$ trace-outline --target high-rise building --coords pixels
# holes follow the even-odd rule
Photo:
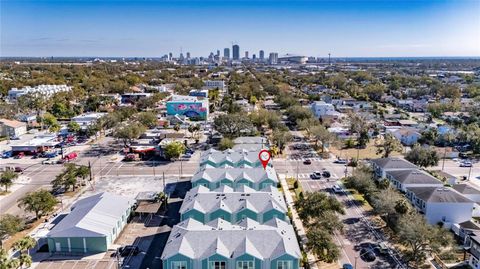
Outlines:
[[[264,60],[264,52],[265,51],[261,50],[259,52],[259,58],[260,60]]]
[[[253,60],[257,59],[256,58],[256,54],[253,54],[252,57]]]
[[[225,59],[229,59],[230,57],[230,49],[228,48],[224,48],[224,57]]]
[[[169,54],[169,60],[172,60],[173,58],[173,54],[171,51]]]
[[[187,52],[186,54],[186,58],[189,59],[191,58],[190,52]]]
[[[278,53],[270,53],[269,58],[269,63],[272,64],[277,64],[278,60]]]
[[[249,52],[247,51],[245,51],[245,58],[248,59],[249,57]]]
[[[235,60],[239,60],[240,58],[240,50],[239,45],[233,45],[232,49],[233,59]]]
[[[216,55],[218,57],[220,57],[220,50],[217,50]]]

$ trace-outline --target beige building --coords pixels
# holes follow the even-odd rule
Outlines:
[[[27,131],[27,127],[26,123],[14,120],[2,119],[0,119],[0,136],[13,137],[17,137],[26,133]]]

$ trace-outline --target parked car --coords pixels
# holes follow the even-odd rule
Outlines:
[[[6,159],[12,157],[12,151],[7,151],[2,153],[2,158]]]
[[[342,269],[354,269],[353,265],[348,263],[347,264],[343,264]]]
[[[321,179],[321,174],[317,174],[316,172],[313,172],[310,176],[311,179]]]
[[[127,246],[121,247],[118,250],[118,255],[119,253],[121,257],[131,256],[130,255],[136,256],[140,251],[138,247],[139,246],[128,245]]]
[[[471,161],[464,161],[462,162],[461,162],[459,166],[462,167],[472,167],[473,165]]]
[[[22,152],[18,153],[14,158],[17,159],[21,159],[26,155]]]
[[[310,159],[307,159],[303,161],[303,164],[308,165],[310,165],[312,163]]]
[[[48,165],[52,165],[57,163],[57,161],[51,159],[47,159],[47,160],[42,161],[42,164]]]
[[[338,159],[334,161],[334,163],[341,164],[347,164],[347,160],[346,159],[342,159],[338,158]]]
[[[343,190],[339,185],[335,185],[332,187],[334,192],[337,193],[342,193],[343,191]]]
[[[374,253],[373,249],[369,248],[362,248],[360,251],[360,255],[361,259],[367,262],[371,262],[375,261],[376,257]]]
[[[20,140],[20,137],[16,136],[12,136],[11,135],[10,140]]]
[[[325,170],[325,171],[322,172],[322,176],[326,178],[328,178],[332,175],[331,174],[330,172]]]
[[[14,171],[17,173],[21,173],[25,170],[21,167],[15,167]]]

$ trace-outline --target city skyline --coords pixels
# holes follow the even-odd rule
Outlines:
[[[1,56],[47,57],[51,56],[90,57],[160,57],[171,52],[178,56],[181,51],[191,53],[192,57],[204,56],[225,48],[232,50],[232,44],[239,44],[241,57],[247,51],[258,56],[261,49],[267,53],[276,52],[280,55],[291,54],[320,57],[327,57],[329,52],[335,57],[393,57],[480,56],[480,16],[477,12],[480,8],[480,2],[471,0],[453,1],[449,0],[355,1],[302,1],[294,3],[290,1],[175,1],[73,1],[1,1]]]

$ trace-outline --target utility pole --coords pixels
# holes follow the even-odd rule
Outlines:
[[[447,147],[445,147],[444,155],[443,158],[442,167],[442,171],[444,171],[445,162],[447,150]]]
[[[470,167],[468,176],[468,180],[470,180],[471,173],[473,165],[473,163]]]

